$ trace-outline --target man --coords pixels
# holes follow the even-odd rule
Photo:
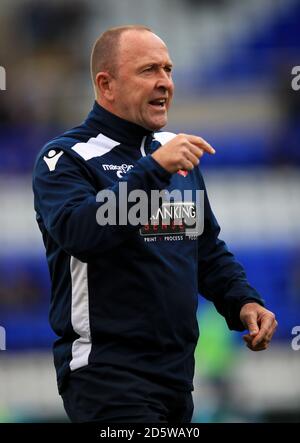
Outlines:
[[[34,171],[33,182],[37,220],[43,236],[52,282],[50,321],[53,329],[59,337],[53,346],[59,391],[70,419],[75,422],[190,422],[193,410],[192,398],[194,366],[194,351],[198,336],[196,316],[198,291],[214,303],[217,309],[225,318],[230,329],[250,331],[244,337],[248,347],[256,352],[267,348],[277,325],[274,314],[265,309],[260,296],[248,283],[243,269],[218,237],[219,227],[210,208],[203,180],[198,165],[203,152],[214,154],[214,149],[198,136],[158,131],[167,124],[167,114],[173,95],[172,64],[166,45],[149,29],[139,25],[109,29],[96,41],[91,58],[91,68],[96,96],[94,107],[84,123],[49,142],[39,154]],[[189,236],[183,224],[147,225],[124,223],[101,223],[98,216],[106,201],[96,196],[99,191],[112,191],[116,197],[113,206],[118,216],[124,216],[125,199],[130,210],[129,192],[140,190],[149,198],[152,191],[173,191],[192,191],[193,200],[196,190],[204,191],[204,230],[201,235]],[[126,185],[126,194],[122,194],[120,185]]]

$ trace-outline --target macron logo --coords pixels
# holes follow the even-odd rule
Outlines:
[[[63,154],[63,151],[57,151],[53,149],[52,148],[43,158],[43,159],[46,163],[48,167],[50,172],[54,171],[57,163],[59,159]]]

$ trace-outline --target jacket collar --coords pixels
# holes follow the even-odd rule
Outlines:
[[[136,124],[123,119],[108,111],[100,105],[95,101],[92,109],[87,118],[85,122],[88,126],[91,126],[97,129],[97,131],[103,133],[107,136],[119,142],[126,144],[138,144],[139,147],[143,137],[153,135],[153,131],[144,128]]]

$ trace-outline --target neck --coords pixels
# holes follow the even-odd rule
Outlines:
[[[106,108],[96,100],[94,104],[93,108],[88,117],[87,121],[88,125],[92,126],[102,132],[106,135],[113,139],[117,140],[124,143],[137,144],[139,147],[141,141],[144,136],[150,135],[154,132],[120,117]]]

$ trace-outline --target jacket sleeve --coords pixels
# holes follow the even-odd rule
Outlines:
[[[214,215],[211,209],[204,183],[204,229],[203,233],[198,240],[198,288],[200,293],[207,299],[213,302],[218,312],[225,317],[228,327],[232,330],[243,331],[245,328],[241,321],[239,316],[241,307],[248,302],[256,302],[264,307],[264,302],[258,293],[248,282],[244,268],[237,262],[234,256],[228,249],[224,241],[218,238],[220,228]]]
[[[91,260],[117,246],[138,230],[139,226],[125,225],[108,225],[102,226],[97,223],[96,216],[98,208],[105,203],[96,201],[96,196],[99,190],[95,184],[95,178],[91,176],[89,169],[85,167],[79,159],[67,152],[63,152],[56,165],[55,170],[50,170],[45,161],[45,156],[41,155],[36,162],[33,175],[33,187],[36,213],[38,221],[41,220],[47,232],[58,245],[69,254],[85,262]],[[151,189],[163,189],[168,185],[171,175],[166,171],[149,155],[140,159],[132,170],[126,174],[122,181],[127,183],[127,196],[132,190],[141,189],[149,195]],[[119,187],[118,182],[109,188],[115,193],[117,218],[119,209]],[[128,203],[128,211],[130,208],[130,203]]]

